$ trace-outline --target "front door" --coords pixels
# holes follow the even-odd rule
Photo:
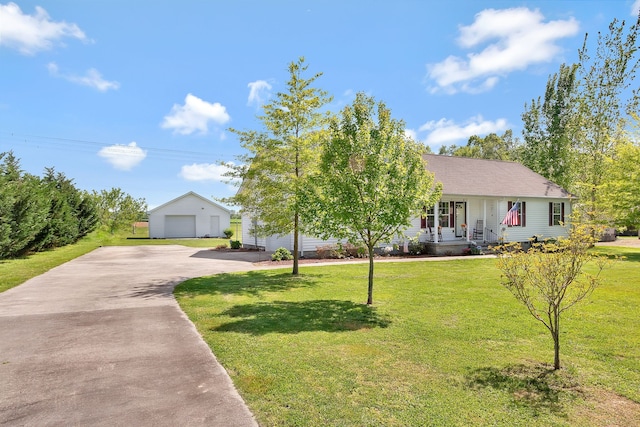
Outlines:
[[[462,226],[464,224],[466,224],[466,202],[455,202],[455,233],[456,237],[466,237],[466,233]]]

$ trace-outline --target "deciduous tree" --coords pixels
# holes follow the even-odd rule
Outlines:
[[[404,122],[392,119],[390,110],[381,102],[376,103],[373,98],[358,92],[352,105],[344,108],[340,118],[335,118],[331,121],[329,138],[323,147],[319,173],[313,176],[312,183],[307,192],[303,212],[304,222],[310,232],[322,238],[336,237],[346,239],[352,243],[363,243],[368,249],[369,271],[367,304],[373,304],[374,249],[378,244],[388,242],[408,227],[412,218],[419,216],[425,206],[432,206],[441,196],[441,187],[434,184],[434,176],[426,170],[422,146],[408,139],[405,135]]]
[[[614,157],[617,143],[621,140],[631,113],[637,112],[640,101],[640,90],[634,82],[640,59],[638,52],[638,33],[640,25],[640,13],[635,24],[627,27],[624,21],[613,20],[609,27],[609,33],[598,33],[595,54],[589,54],[587,35],[579,55],[579,66],[578,75],[580,79],[579,93],[576,99],[577,109],[577,122],[575,127],[577,142],[578,162],[576,187],[583,202],[585,217],[592,222],[608,221],[601,214],[603,210],[603,190],[602,186],[608,157]]]
[[[498,160],[518,160],[519,156],[519,144],[517,140],[513,138],[513,134],[511,130],[507,130],[503,135],[492,133],[482,137],[475,135],[471,136],[465,146],[459,147],[455,145],[441,147],[439,154],[445,155]]]
[[[579,66],[562,64],[558,72],[549,77],[543,101],[539,98],[532,100],[529,105],[525,104],[525,111],[522,115],[524,125],[523,130],[524,144],[522,152],[522,161],[524,165],[566,189],[571,188],[573,181],[574,154],[573,149],[574,144],[572,127],[575,121],[575,112],[573,99],[576,95],[576,73]]]
[[[323,73],[318,73],[308,78],[303,77],[308,67],[303,57],[296,62],[292,62],[289,66],[290,77],[287,83],[287,91],[278,93],[272,102],[263,106],[264,115],[258,117],[265,129],[258,131],[254,130],[246,131],[231,129],[239,138],[241,145],[248,153],[239,157],[240,165],[228,165],[233,169],[226,176],[241,182],[241,188],[235,196],[227,201],[242,207],[243,211],[254,219],[256,226],[254,233],[266,235],[280,235],[293,234],[294,248],[293,252],[294,258],[292,274],[298,275],[300,220],[300,195],[307,185],[307,176],[317,168],[320,136],[326,123],[327,116],[320,109],[331,100],[326,92],[312,86]]]
[[[117,230],[130,227],[134,222],[138,221],[144,216],[147,209],[147,205],[144,198],[135,199],[134,197],[126,193],[119,188],[113,188],[111,189],[93,193],[98,211],[101,225],[113,235]]]
[[[564,312],[590,295],[601,282],[600,274],[609,261],[606,257],[593,254],[587,251],[596,240],[593,236],[592,229],[583,225],[572,229],[567,238],[560,238],[557,243],[533,243],[529,251],[524,251],[518,242],[506,244],[497,248],[499,253],[498,260],[498,268],[502,271],[503,277],[502,283],[519,301],[525,305],[531,315],[548,329],[552,337],[554,345],[554,370],[560,369],[560,341],[561,319]],[[585,268],[588,263],[592,265],[590,272],[585,272]]]

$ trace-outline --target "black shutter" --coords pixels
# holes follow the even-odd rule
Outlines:
[[[553,202],[549,202],[549,226],[553,226],[554,225],[553,210]]]
[[[526,226],[526,202],[521,202],[521,226],[524,227]]]
[[[423,208],[423,216],[421,216],[421,227],[422,229],[426,229],[427,227],[427,209],[425,205]]]
[[[563,222],[563,226],[565,223],[565,204],[566,203],[562,202],[561,209],[561,221]]]

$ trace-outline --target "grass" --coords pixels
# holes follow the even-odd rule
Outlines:
[[[176,297],[229,374],[261,425],[385,426],[466,425],[543,426],[636,425],[640,423],[640,334],[637,325],[637,309],[640,304],[640,250],[619,247],[629,257],[606,272],[606,284],[596,290],[589,300],[565,313],[561,341],[562,371],[552,372],[553,346],[549,333],[500,284],[500,274],[493,259],[377,264],[373,308],[362,304],[366,299],[367,265],[301,266],[301,277],[292,277],[287,270],[270,270],[193,279],[176,287]]]
[[[212,248],[222,244],[228,245],[228,239],[148,239],[148,228],[138,228],[135,235],[128,231],[122,231],[113,235],[103,231],[94,232],[74,244],[48,251],[32,254],[16,259],[0,260],[0,293],[20,284],[57,266],[89,252],[101,246],[167,245],[175,244],[192,247],[205,247]]]

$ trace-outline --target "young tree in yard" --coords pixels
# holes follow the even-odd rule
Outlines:
[[[554,341],[554,370],[560,369],[560,341],[561,319],[564,312],[590,295],[601,282],[600,274],[610,260],[606,257],[587,252],[596,240],[590,227],[583,225],[572,228],[568,238],[560,238],[557,243],[533,243],[529,251],[524,251],[518,242],[510,243],[498,247],[498,267],[502,272],[502,283],[519,301],[525,305],[531,315],[548,329]],[[590,273],[584,272],[588,263]]]
[[[307,185],[307,176],[317,168],[319,153],[319,141],[328,116],[319,110],[332,99],[325,92],[311,85],[323,74],[319,73],[305,79],[303,75],[308,67],[302,57],[296,62],[289,64],[290,79],[287,83],[287,92],[278,93],[274,101],[263,106],[264,115],[259,117],[265,129],[264,131],[242,131],[230,129],[239,136],[241,146],[250,153],[239,157],[240,165],[227,164],[231,169],[227,176],[243,183],[236,196],[226,201],[242,206],[244,212],[253,217],[257,228],[255,232],[261,235],[284,235],[293,233],[294,250],[293,275],[298,275],[300,220],[300,195]]]
[[[130,195],[125,193],[119,188],[112,188],[110,191],[103,190],[99,193],[94,191],[94,196],[99,215],[101,225],[107,229],[112,235],[119,229],[131,227],[133,223],[140,220],[144,215],[147,209],[147,205],[144,198],[136,199]]]
[[[426,170],[422,154],[424,150],[421,145],[406,138],[404,122],[392,119],[390,111],[382,102],[376,103],[373,99],[359,92],[353,104],[343,110],[340,119],[334,117],[330,126],[330,136],[323,148],[319,172],[313,178],[305,199],[303,215],[304,221],[311,233],[323,238],[335,237],[346,239],[352,243],[363,243],[368,248],[369,264],[368,295],[367,304],[373,304],[374,249],[378,244],[387,242],[408,227],[412,218],[419,216],[425,206],[431,206],[441,197],[441,185],[434,185],[434,176]]]

